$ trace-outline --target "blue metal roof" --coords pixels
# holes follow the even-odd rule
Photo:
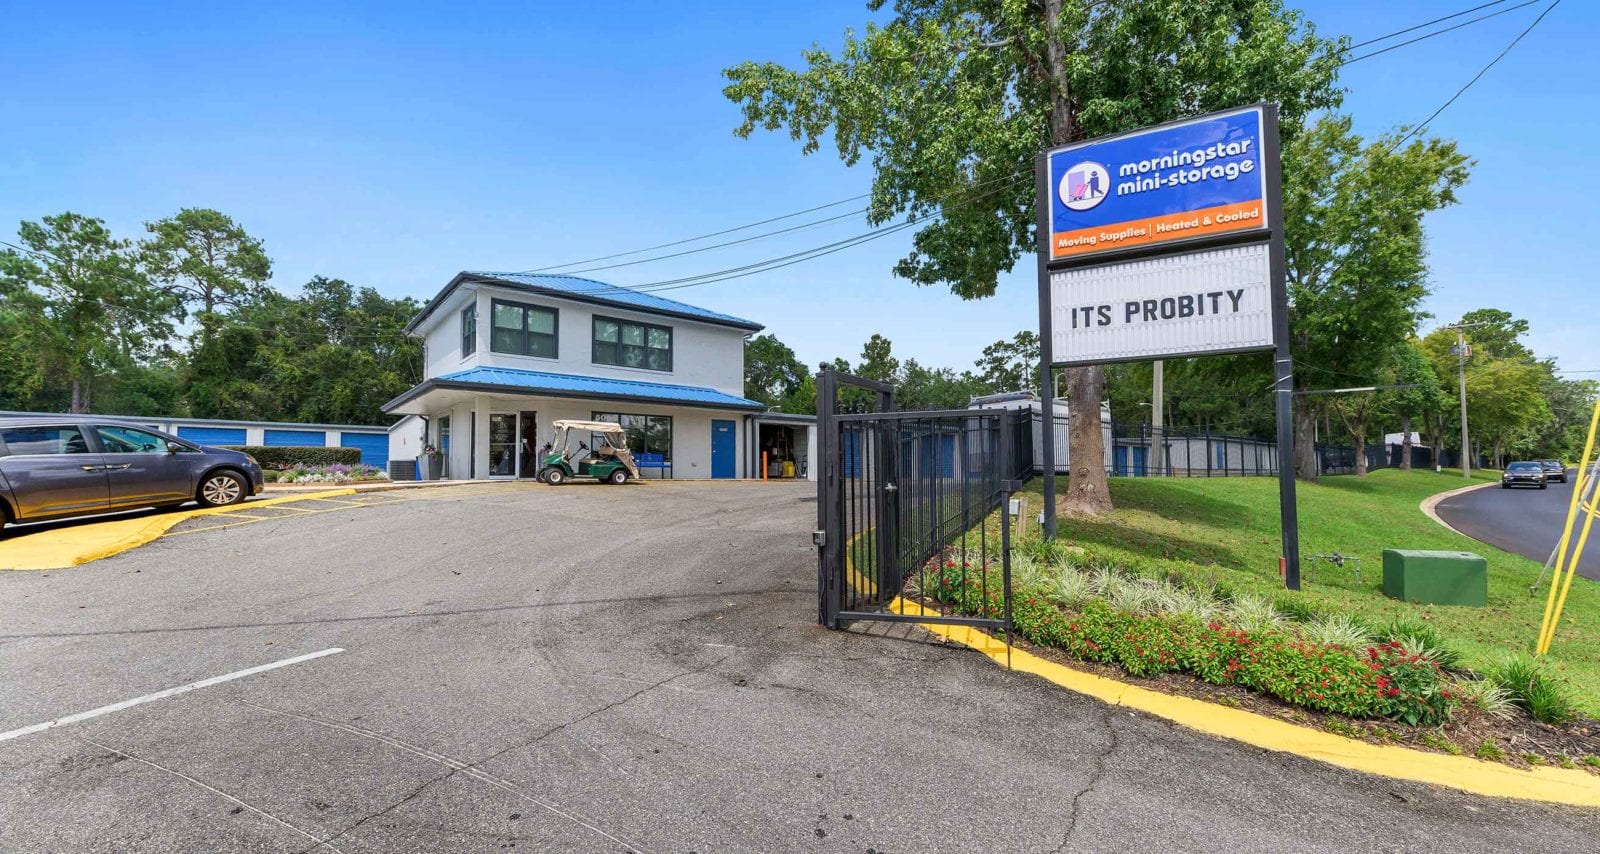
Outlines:
[[[650,312],[688,318],[755,331],[761,330],[764,326],[753,321],[691,305],[656,295],[577,276],[528,274],[511,272],[463,271],[411,324],[416,325],[463,279],[482,281],[590,302],[619,306]]]
[[[767,408],[759,402],[705,387],[562,374],[529,370],[481,366],[428,379],[383,407],[388,410],[433,387],[467,387],[478,386],[503,390],[522,390],[557,396],[575,396],[599,399],[619,398],[703,407],[761,410]]]

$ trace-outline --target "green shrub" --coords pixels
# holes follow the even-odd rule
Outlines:
[[[1319,618],[1320,614],[1316,606],[1302,597],[1291,595],[1285,595],[1274,598],[1273,604],[1277,612],[1291,620],[1301,623],[1310,623],[1315,621]]]
[[[1409,617],[1398,617],[1378,627],[1374,634],[1382,641],[1400,643],[1412,652],[1427,657],[1443,669],[1459,669],[1462,655],[1447,643],[1443,636],[1433,627]]]
[[[1338,646],[1354,649],[1364,648],[1372,641],[1366,629],[1345,614],[1336,614],[1331,616],[1320,618],[1304,626],[1301,630],[1303,637],[1310,642],[1330,646]]]
[[[1600,768],[1600,755],[1587,755],[1581,760],[1583,764],[1592,767]]]
[[[1491,679],[1457,679],[1452,688],[1463,703],[1489,715],[1501,718],[1511,717],[1517,708],[1510,694],[1495,681]]]
[[[228,449],[244,452],[251,455],[265,468],[284,470],[296,465],[322,465],[337,464],[353,465],[361,463],[361,451],[356,448],[254,446],[222,446]]]
[[[1428,658],[1409,651],[1400,642],[1391,642],[1367,648],[1368,665],[1376,672],[1380,714],[1410,725],[1438,725],[1447,721],[1453,708],[1457,703],[1454,693],[1443,685],[1444,677],[1438,665]]]
[[[1526,656],[1515,656],[1490,669],[1486,675],[1509,695],[1512,702],[1535,719],[1548,724],[1557,725],[1569,723],[1577,718],[1577,708],[1565,684],[1547,669],[1542,662]]]
[[[280,472],[272,469],[263,469],[263,481],[266,483],[274,483],[278,481]]]
[[[1499,761],[1505,759],[1505,753],[1497,744],[1489,740],[1483,740],[1474,751],[1474,756],[1480,759],[1492,761]]]

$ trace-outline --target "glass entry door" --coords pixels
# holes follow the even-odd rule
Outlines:
[[[516,473],[516,415],[512,413],[490,413],[489,429],[490,477],[513,477]]]

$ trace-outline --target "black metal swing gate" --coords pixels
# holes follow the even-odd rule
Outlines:
[[[1027,410],[982,409],[933,411],[896,411],[892,386],[825,368],[817,377],[818,530],[813,535],[819,554],[819,622],[835,630],[860,620],[938,623],[1005,629],[1011,624],[1010,497],[1034,471],[1032,420]],[[999,508],[998,530],[982,523]]]

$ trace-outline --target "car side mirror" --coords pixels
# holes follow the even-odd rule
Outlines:
[[[168,454],[175,454],[183,450],[184,450],[183,446],[175,442],[170,442],[165,443]]]

